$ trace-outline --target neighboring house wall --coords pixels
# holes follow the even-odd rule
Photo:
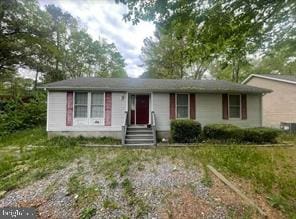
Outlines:
[[[48,133],[53,135],[58,134],[73,135],[77,136],[81,134],[92,136],[104,136],[104,135],[116,137],[121,139],[121,127],[123,123],[124,113],[126,109],[126,92],[112,92],[112,107],[111,126],[97,125],[80,125],[66,126],[66,92],[48,92],[48,108],[47,129]]]
[[[296,122],[296,84],[294,84],[256,77],[254,75],[247,83],[247,85],[255,86],[270,89],[274,91],[263,96],[263,124],[264,126],[280,128],[280,122]]]

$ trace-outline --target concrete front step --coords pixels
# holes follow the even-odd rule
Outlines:
[[[142,131],[138,130],[136,131],[132,131],[128,130],[127,133],[127,135],[144,135],[153,134],[152,131],[148,131],[146,130]]]
[[[126,139],[153,139],[153,134],[135,134],[137,135],[133,134],[128,134],[127,136],[126,134]]]
[[[148,128],[145,126],[129,126],[127,129],[125,140],[125,145],[130,146],[150,146],[154,145],[153,134],[152,127]]]
[[[127,128],[127,130],[134,131],[144,131],[142,130],[152,131],[152,129],[150,128]]]
[[[152,128],[136,127],[128,127],[127,130],[147,130],[152,131]]]
[[[143,126],[129,126],[126,128],[135,129],[151,129],[151,127]]]

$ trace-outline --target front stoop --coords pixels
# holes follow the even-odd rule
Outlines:
[[[154,146],[153,135],[153,133],[152,128],[150,128],[143,126],[128,126],[127,129],[125,139],[125,146]]]

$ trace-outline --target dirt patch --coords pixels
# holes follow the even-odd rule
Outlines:
[[[257,206],[258,206],[266,213],[269,218],[285,218],[285,217],[281,212],[274,208],[272,208],[266,199],[262,194],[255,193],[254,191],[256,191],[254,187],[251,182],[237,178],[233,177],[229,177],[228,180],[229,180],[238,188],[249,198],[255,202]],[[218,179],[213,175],[212,174],[212,178],[215,180],[216,188],[211,189],[211,192],[213,196],[217,194],[223,199],[221,200],[234,205],[239,199],[243,204],[243,200]],[[257,212],[253,212],[253,217],[256,217],[260,218],[260,216]],[[226,195],[225,192],[226,190],[229,195]]]
[[[58,218],[53,210],[54,209],[49,208],[48,204],[46,199],[36,198],[34,199],[28,200],[24,200],[18,201],[14,207],[20,207],[31,208],[35,208],[37,212],[37,216],[40,218]]]
[[[189,218],[225,218],[227,213],[222,206],[214,205],[210,202],[199,197],[194,195],[189,189],[180,189],[166,197],[165,204],[165,208],[162,208],[160,211],[161,218],[174,218],[178,219],[185,218],[191,219]]]
[[[255,211],[255,210],[244,203],[242,199],[219,180],[215,176],[210,173],[211,182],[212,182],[210,187],[205,186],[199,182],[195,182],[195,184],[190,184],[174,190],[170,190],[167,194],[169,195],[165,199],[163,207],[160,211],[161,218],[230,218],[255,218],[260,217]]]

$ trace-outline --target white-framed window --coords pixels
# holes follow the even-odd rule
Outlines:
[[[239,95],[231,95],[230,93],[229,98],[229,118],[240,118],[241,116],[241,96]]]
[[[88,116],[88,92],[75,92],[74,110],[74,118],[87,118]]]
[[[93,92],[92,94],[91,92],[91,118],[103,118],[104,116],[104,93]]]
[[[187,94],[176,94],[176,118],[182,119],[186,119],[189,118],[189,95]]]
[[[74,93],[74,99],[73,103],[74,107],[74,125],[104,125],[104,120],[105,114],[104,116],[105,107],[104,103],[105,101],[105,97],[104,92],[85,92],[79,91]]]

